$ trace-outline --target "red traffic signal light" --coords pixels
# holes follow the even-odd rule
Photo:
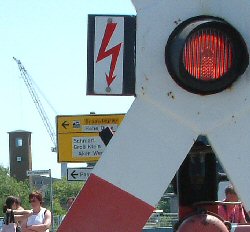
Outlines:
[[[216,17],[206,16],[201,16],[197,17],[191,18],[182,23],[174,30],[170,36],[165,49],[165,59],[168,70],[173,79],[182,87],[190,92],[205,95],[220,92],[231,86],[234,81],[244,72],[249,62],[249,57],[246,45],[241,35],[237,30],[224,20]]]

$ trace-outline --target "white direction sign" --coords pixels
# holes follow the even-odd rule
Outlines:
[[[87,167],[85,168],[68,168],[67,171],[67,180],[70,181],[86,181],[90,175],[93,169],[92,167]]]
[[[90,132],[94,133],[96,132],[100,132],[106,128],[107,127],[109,127],[113,132],[117,131],[118,127],[118,124],[104,124],[100,125],[83,125],[82,127],[82,131],[85,132]]]
[[[100,137],[94,136],[90,136],[92,137],[72,137],[72,153],[74,158],[85,157],[100,157],[104,151],[105,147],[105,146]]]
[[[29,176],[46,175],[50,175],[51,171],[52,170],[27,170],[26,175]]]

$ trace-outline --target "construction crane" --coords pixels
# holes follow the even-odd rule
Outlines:
[[[31,77],[28,73],[23,65],[20,60],[19,60],[14,57],[13,58],[16,62],[20,71],[22,79],[23,79],[27,88],[37,109],[45,127],[48,133],[53,144],[53,146],[51,149],[52,152],[56,152],[57,150],[56,135],[45,111],[37,93],[36,92],[34,87],[33,84],[34,83]]]

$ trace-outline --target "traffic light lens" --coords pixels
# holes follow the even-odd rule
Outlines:
[[[209,81],[221,78],[222,76],[226,74],[231,67],[232,63],[232,48],[230,40],[225,33],[214,29],[208,28],[199,30],[190,36],[187,41],[184,47],[183,58],[183,63],[185,68],[189,74],[197,79],[205,81]]]
[[[196,16],[198,17],[191,18],[181,23],[174,29],[169,38],[165,48],[165,60],[169,73],[175,82],[184,89],[192,93],[205,95],[218,93],[230,87],[245,71],[249,63],[249,56],[246,44],[240,33],[231,25],[221,18],[209,16]]]

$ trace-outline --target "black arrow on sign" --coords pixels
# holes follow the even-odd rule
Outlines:
[[[65,120],[62,124],[62,125],[66,130],[68,125],[69,127],[69,123],[66,121]]]
[[[75,169],[71,174],[71,176],[75,179],[77,178],[74,176],[78,176],[80,174],[76,173],[75,174]]]

